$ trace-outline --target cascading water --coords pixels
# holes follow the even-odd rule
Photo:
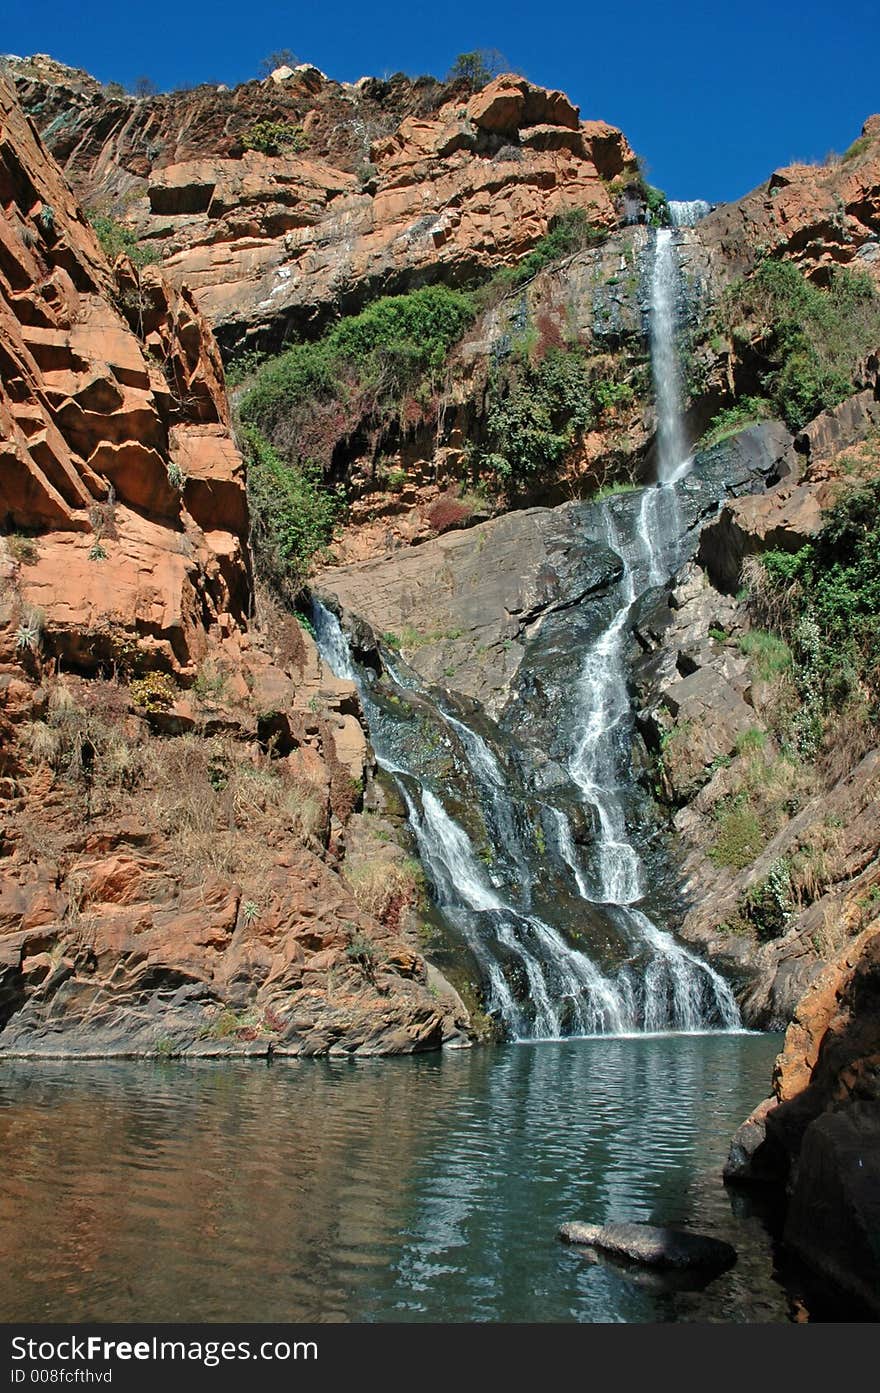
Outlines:
[[[606,506],[604,517],[606,543],[623,561],[618,610],[586,656],[581,678],[580,705],[588,716],[570,766],[572,777],[598,814],[599,828],[595,859],[598,873],[594,885],[577,874],[580,891],[617,909],[617,921],[648,954],[642,993],[642,1026],[650,1031],[670,1024],[679,1029],[695,1029],[717,1022],[729,1028],[741,1024],[731,990],[719,975],[661,930],[634,904],[644,896],[644,874],[641,860],[626,831],[623,767],[631,740],[631,715],[624,659],[624,641],[633,604],[644,590],[674,570],[681,526],[674,487],[692,465],[682,430],[676,325],[678,262],[673,232],[662,228],[655,232],[651,286],[651,352],[657,415],[657,485],[644,489],[634,539],[628,543],[616,528],[613,512]]]
[[[600,523],[596,537],[619,556],[622,568],[612,617],[585,654],[576,696],[581,725],[569,760],[570,779],[597,823],[589,866],[583,865],[565,812],[542,802],[562,865],[570,872],[579,901],[593,907],[628,955],[613,972],[604,971],[533,909],[533,877],[517,829],[516,806],[499,762],[481,736],[441,701],[432,701],[437,716],[457,738],[466,759],[494,856],[504,853],[516,867],[516,884],[505,886],[489,872],[464,827],[446,808],[438,790],[422,778],[396,745],[368,678],[353,662],[337,618],[315,601],[314,620],[320,651],[335,673],[357,683],[379,765],[397,781],[438,908],[466,941],[487,982],[487,1004],[515,1039],[639,1031],[737,1029],[742,1025],[730,987],[712,969],[655,924],[639,903],[645,895],[645,868],[627,829],[627,769],[634,720],[628,695],[625,650],[631,612],[642,593],[670,576],[678,566],[682,527],[675,487],[691,468],[681,424],[676,315],[679,275],[675,232],[661,228],[652,235],[651,350],[657,413],[657,484],[644,489],[635,509],[626,509],[631,526],[621,526],[612,499],[593,510]],[[386,660],[383,671],[401,693],[419,686]]]
[[[357,683],[378,764],[395,779],[405,802],[422,863],[431,882],[438,907],[466,940],[488,983],[488,1004],[515,1038],[557,1038],[563,1034],[618,1032],[632,1026],[624,995],[587,956],[567,943],[562,933],[527,910],[531,886],[524,886],[518,905],[497,891],[464,828],[449,814],[436,793],[394,755],[384,734],[383,718],[364,676],[357,671],[337,618],[316,600],[313,604],[313,621],[320,651],[336,675]],[[441,712],[442,718],[465,731],[477,785],[488,805],[506,802],[506,819],[512,824],[512,814],[497,763],[480,736],[456,718]],[[528,983],[531,1012],[515,997],[504,970],[506,964],[523,973]]]
[[[667,205],[670,225],[674,227],[693,227],[712,211],[712,205],[704,200],[699,199],[687,201],[676,201],[670,200]]]

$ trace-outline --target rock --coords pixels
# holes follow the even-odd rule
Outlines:
[[[828,460],[864,438],[880,424],[880,378],[876,366],[872,366],[871,375],[874,379],[872,385],[848,398],[833,409],[821,413],[797,435],[795,448],[806,457],[809,467]]]
[[[355,565],[324,569],[315,580],[315,594],[329,596],[341,608],[347,626],[364,619],[376,636],[391,635],[415,671],[427,682],[440,682],[465,695],[480,699],[492,715],[500,709],[522,658],[522,638],[540,618],[558,608],[567,609],[606,583],[619,565],[603,545],[579,540],[575,523],[562,510],[528,509],[507,514],[466,531],[451,531],[419,547]]]
[[[815,535],[821,525],[823,508],[831,502],[831,491],[808,483],[792,484],[782,483],[764,495],[735,500],[725,505],[716,522],[703,530],[699,556],[715,585],[727,592],[734,592],[740,584],[743,562],[746,557],[770,549],[796,551]]]
[[[732,1139],[729,1153],[723,1171],[724,1181],[739,1184],[779,1182],[779,1161],[768,1154],[767,1139],[767,1116],[778,1103],[778,1099],[772,1097],[762,1101],[736,1131]]]
[[[521,257],[548,231],[552,218],[569,208],[582,207],[596,226],[612,227],[618,220],[604,181],[636,168],[634,155],[620,132],[600,122],[579,123],[577,109],[559,92],[548,91],[513,75],[503,75],[467,99],[435,83],[369,80],[347,88],[308,66],[278,69],[264,82],[246,84],[229,92],[214,88],[144,100],[96,101],[93,81],[58,64],[12,63],[21,96],[76,187],[96,203],[126,201],[125,223],[162,252],[165,272],[177,287],[188,285],[225,347],[259,334],[263,345],[280,345],[294,325],[306,330],[375,294],[405,289],[425,278],[458,283]],[[242,148],[242,140],[261,120],[300,131],[297,150],[281,145],[273,155]],[[366,177],[364,137],[372,138]],[[504,146],[515,148],[516,159],[500,158]]]
[[[725,1178],[786,1185],[790,1195],[783,1239],[809,1264],[875,1312],[880,1308],[880,1210],[880,927],[876,921],[860,933],[823,969],[799,1002],[774,1071],[773,1094],[735,1134]]]
[[[3,474],[3,510],[6,527],[41,533],[29,563],[14,574],[16,603],[45,614],[44,651],[90,667],[113,658],[107,647],[128,638],[171,669],[185,669],[203,656],[205,616],[243,615],[249,584],[245,554],[248,522],[242,461],[233,442],[217,344],[187,292],[173,289],[153,266],[140,274],[123,258],[112,271],[55,165],[45,152],[7,85],[0,82],[0,176],[5,198],[0,234],[7,253],[0,276],[0,336],[7,365],[0,388],[0,470]],[[51,219],[40,218],[39,209],[51,209]]]
[[[786,1216],[784,1239],[811,1267],[862,1302],[875,1316],[880,1314],[880,1109],[876,1101],[854,1103],[842,1111],[824,1113],[806,1128],[797,1161],[797,1172]]]
[[[762,256],[789,257],[811,278],[824,282],[837,265],[863,269],[880,283],[880,262],[870,254],[877,244],[877,227],[880,214],[880,132],[876,115],[863,125],[861,147],[855,155],[827,166],[795,165],[776,171],[768,182],[734,204],[721,205],[700,223],[701,237],[718,251],[732,276],[750,270]]]
[[[736,1262],[736,1251],[730,1244],[708,1237],[641,1223],[625,1223],[594,1225],[571,1221],[560,1228],[559,1237],[566,1243],[594,1247],[612,1256],[651,1267],[679,1269],[692,1267],[724,1270]]]
[[[172,287],[154,266],[139,272],[123,257],[111,269],[64,180],[0,77],[0,469],[4,536],[0,538],[0,806],[4,810],[0,904],[0,1054],[27,1058],[156,1055],[379,1054],[437,1048],[468,1033],[468,1012],[437,972],[429,992],[410,895],[369,913],[344,879],[345,845],[359,817],[352,811],[373,768],[355,689],[326,671],[311,640],[290,615],[275,615],[271,632],[255,625],[243,463],[233,442],[217,344],[188,291]],[[383,856],[403,859],[401,849],[381,843]]]

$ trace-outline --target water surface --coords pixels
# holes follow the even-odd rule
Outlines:
[[[64,1064],[6,1066],[0,1085],[0,1248],[0,1319],[77,1321],[555,1321],[786,1320],[792,1300],[774,1272],[773,1245],[761,1219],[727,1194],[719,1178],[732,1130],[765,1093],[779,1036],[718,1035],[576,1040],[377,1061],[279,1061],[272,1065]],[[700,1292],[656,1288],[556,1241],[557,1226],[571,1218],[680,1223],[735,1243],[739,1263]]]

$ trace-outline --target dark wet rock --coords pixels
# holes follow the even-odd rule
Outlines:
[[[760,1105],[734,1136],[724,1178],[739,1183],[785,1185],[789,1197],[783,1241],[824,1277],[875,1312],[880,1310],[880,926],[876,921],[849,943],[817,976],[797,1006],[774,1070],[773,1096]]]
[[[767,1115],[777,1104],[777,1099],[771,1097],[762,1101],[739,1127],[732,1138],[728,1157],[723,1170],[724,1182],[740,1185],[778,1183],[782,1170],[780,1158],[767,1136]]]
[[[876,1101],[855,1103],[839,1112],[826,1113],[813,1121],[804,1133],[784,1233],[785,1241],[816,1269],[880,1314],[880,1108]]]
[[[562,1225],[558,1235],[564,1242],[595,1248],[610,1255],[649,1267],[678,1269],[697,1268],[722,1270],[736,1263],[736,1251],[732,1246],[722,1241],[665,1227],[636,1223],[593,1225],[575,1221]]]

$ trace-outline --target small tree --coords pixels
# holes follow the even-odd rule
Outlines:
[[[259,66],[259,74],[262,79],[270,76],[272,72],[281,67],[296,68],[301,61],[297,55],[287,47],[280,50],[274,51],[262,59]]]
[[[149,76],[143,75],[135,79],[132,90],[135,97],[144,98],[154,96],[158,94],[158,88],[155,82]]]
[[[500,73],[510,71],[510,66],[504,56],[496,49],[480,49],[458,55],[447,76],[449,82],[465,82],[475,91],[484,86],[494,77]]]

